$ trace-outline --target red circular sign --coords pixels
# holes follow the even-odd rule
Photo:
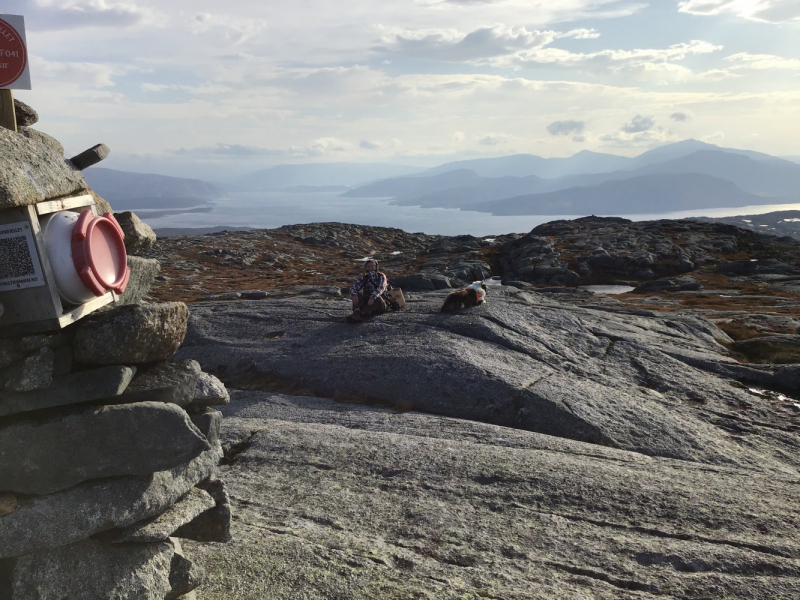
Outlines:
[[[21,37],[13,27],[0,17],[0,88],[8,86],[14,83],[23,73],[25,69],[27,61],[27,54],[26,49]]]

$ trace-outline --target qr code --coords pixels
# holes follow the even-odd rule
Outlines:
[[[36,276],[36,270],[32,261],[26,236],[16,236],[14,237],[0,238],[0,280],[23,277]]]

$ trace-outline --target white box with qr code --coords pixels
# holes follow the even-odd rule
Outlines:
[[[0,210],[0,306],[0,336],[59,330],[104,306],[116,301],[126,288],[129,275],[122,231],[111,214],[99,215],[92,195],[85,195],[44,202],[35,205]]]

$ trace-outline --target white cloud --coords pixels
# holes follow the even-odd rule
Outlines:
[[[235,160],[261,158],[295,159],[300,158],[320,158],[345,152],[353,148],[353,144],[334,138],[319,138],[304,146],[292,146],[283,149],[235,144],[216,144],[212,146],[187,148],[183,147],[175,150],[166,151],[170,155],[203,160]]]
[[[520,66],[551,65],[565,67],[603,68],[613,73],[636,72],[640,73],[655,72],[662,74],[670,74],[678,78],[690,78],[691,70],[674,63],[685,59],[688,55],[708,54],[719,50],[723,47],[699,40],[693,40],[687,43],[675,44],[663,49],[606,50],[590,53],[576,53],[565,50],[552,48],[543,48],[528,52],[522,52],[507,56],[494,62],[499,66]]]
[[[676,141],[676,138],[661,128],[632,134],[623,131],[613,132],[600,136],[599,140],[602,146],[607,146],[619,148],[639,149],[652,147],[670,141]]]
[[[251,18],[238,18],[225,15],[206,13],[200,13],[191,18],[187,24],[189,31],[196,35],[203,34],[211,31],[220,34],[227,40],[239,44],[255,38],[267,28],[267,22],[261,19]]]
[[[61,62],[49,61],[39,56],[33,55],[31,59],[31,69],[35,74],[36,86],[46,86],[58,84],[64,84],[77,85],[89,88],[96,88],[113,87],[115,83],[114,78],[134,69],[132,67],[88,62]]]
[[[490,58],[509,55],[527,49],[544,47],[559,37],[566,35],[560,32],[550,31],[529,30],[524,27],[507,27],[501,24],[483,27],[466,34],[450,29],[403,30],[395,28],[382,28],[381,40],[384,45],[374,50],[414,57],[457,62],[480,62]]]
[[[479,145],[486,146],[494,146],[504,144],[509,142],[515,138],[515,136],[501,133],[487,133],[487,134],[476,136],[476,140]]]
[[[553,135],[568,135],[572,133],[581,134],[585,131],[585,121],[569,120],[562,120],[560,121],[555,121],[549,124],[546,128],[547,132]]]
[[[720,142],[725,138],[725,134],[720,131],[716,131],[716,132],[706,135],[701,136],[700,140],[705,142],[712,143]]]
[[[800,19],[800,3],[796,0],[681,0],[678,4],[680,12],[698,15],[705,15],[710,16],[730,13],[742,18],[749,20],[773,23],[784,23]]]
[[[731,63],[730,69],[781,70],[800,70],[800,59],[790,59],[774,55],[762,54],[752,54],[745,52],[728,56],[725,60]]]
[[[466,34],[450,29],[408,31],[382,27],[382,46],[374,47],[376,51],[426,59],[510,68],[555,67],[609,72],[616,74],[630,74],[664,80],[690,80],[704,75],[694,73],[689,69],[676,63],[691,55],[708,54],[719,50],[723,47],[699,39],[659,49],[605,50],[588,53],[575,52],[550,46],[556,39],[565,38],[587,39],[599,36],[594,30],[580,29],[563,32],[548,30],[529,30],[523,27],[515,28],[498,24],[480,28]]]
[[[155,25],[160,17],[154,9],[135,2],[116,2],[108,0],[65,0],[57,1],[12,0],[5,11],[24,15],[26,19],[26,28],[32,31],[46,31],[69,30],[91,27],[98,28],[116,28],[140,25]]]
[[[647,131],[653,128],[655,124],[653,117],[638,115],[638,114],[630,121],[632,122],[623,125],[621,129],[624,133],[631,134]]]
[[[391,139],[389,140],[384,140],[380,141],[372,140],[360,140],[358,147],[361,149],[372,151],[379,151],[385,153],[388,151],[398,151],[402,146],[402,142],[398,139]]]

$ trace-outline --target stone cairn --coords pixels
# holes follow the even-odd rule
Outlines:
[[[75,600],[126,599],[157,600],[192,597],[203,576],[181,549],[180,539],[226,543],[230,538],[230,506],[224,486],[214,475],[222,454],[219,438],[221,413],[210,407],[230,401],[223,383],[202,371],[196,361],[172,358],[185,336],[189,312],[184,303],[145,303],[145,297],[160,269],[157,261],[134,256],[154,242],[155,234],[131,212],[116,215],[123,228],[131,273],[129,286],[118,302],[57,332],[9,337],[0,330],[0,600]],[[0,128],[0,210],[89,192],[77,164],[65,159],[59,142],[29,127],[30,120],[17,133]],[[95,196],[101,212],[110,208],[102,198]]]

